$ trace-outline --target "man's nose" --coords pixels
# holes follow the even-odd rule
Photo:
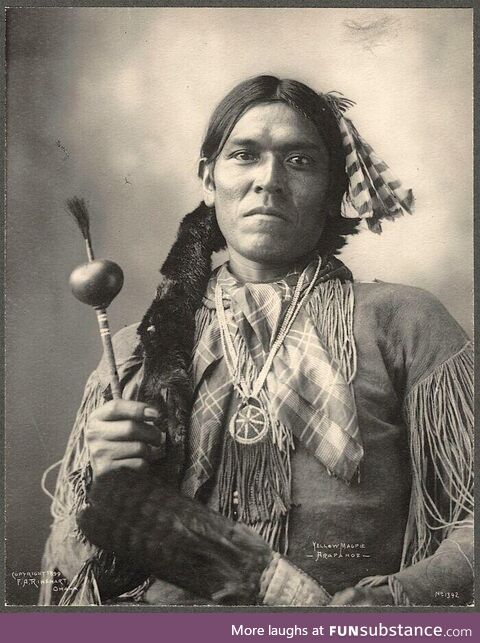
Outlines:
[[[255,182],[254,189],[256,193],[266,192],[275,193],[282,193],[285,189],[285,183],[284,168],[281,160],[272,154],[263,159],[261,163],[257,167],[257,174],[255,178]]]

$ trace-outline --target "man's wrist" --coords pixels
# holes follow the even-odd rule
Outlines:
[[[290,562],[286,558],[275,553],[272,560],[263,572],[260,584],[259,602],[265,605],[300,606],[318,606],[327,605],[331,598],[321,585],[308,575]]]

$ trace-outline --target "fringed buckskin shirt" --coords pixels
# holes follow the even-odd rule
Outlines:
[[[297,426],[291,427],[290,488],[286,490],[288,508],[283,539],[274,541],[293,563],[316,580],[331,594],[353,585],[389,586],[398,604],[427,605],[464,605],[472,601],[473,581],[473,372],[472,345],[465,333],[436,298],[417,288],[381,282],[367,283],[336,279],[317,284],[290,331],[309,330],[310,336],[294,366],[282,363],[295,348],[287,339],[274,362],[272,375],[267,379],[267,395],[284,397],[289,368],[294,372],[292,409],[299,409]],[[218,276],[215,272],[197,316],[197,335],[192,364],[195,393],[183,491],[230,516],[234,508],[224,498],[229,489],[224,446],[228,423],[236,404],[229,389],[220,413],[223,422],[210,421],[211,433],[202,431],[207,406],[199,403],[222,373],[222,353],[212,289]],[[57,569],[71,582],[95,549],[78,533],[74,517],[85,501],[88,461],[84,432],[90,413],[104,400],[108,390],[108,372],[103,361],[90,377],[59,475],[52,511],[55,518],[44,556],[43,569]],[[309,370],[331,371],[331,366],[355,404],[355,427],[338,424],[348,448],[340,449],[332,461],[330,449],[317,449],[328,430],[305,435],[301,424],[328,404],[323,395],[317,400],[307,382]],[[137,399],[142,373],[142,356],[135,325],[118,332],[114,344],[124,398]],[[156,604],[200,604],[204,601],[158,579],[124,595],[125,599]],[[257,340],[266,348],[285,308],[285,300],[276,308],[272,305]],[[295,423],[280,402],[275,409],[280,422]],[[39,603],[50,604],[55,600],[46,586]],[[226,313],[240,320],[238,311],[226,301]],[[279,290],[282,301],[289,298],[288,283],[285,291]],[[251,526],[262,532],[261,519]],[[199,453],[209,456],[203,466]],[[249,304],[257,297],[253,287]]]

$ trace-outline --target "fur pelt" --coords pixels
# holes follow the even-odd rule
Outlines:
[[[185,435],[190,411],[192,388],[189,372],[195,325],[195,314],[200,305],[210,277],[212,253],[225,248],[225,240],[218,227],[214,211],[202,202],[194,211],[186,215],[180,225],[178,235],[160,271],[162,276],[155,298],[144,317],[138,330],[145,356],[143,380],[139,398],[156,406],[167,421],[169,444],[174,477],[180,476],[183,468]]]

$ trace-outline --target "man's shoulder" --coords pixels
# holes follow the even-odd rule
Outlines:
[[[115,356],[119,361],[127,359],[134,353],[137,351],[140,345],[140,339],[137,333],[140,322],[137,322],[126,326],[115,333],[112,338],[113,348],[114,346]]]
[[[139,323],[135,323],[124,327],[113,335],[112,340],[115,361],[120,379],[128,372],[132,369],[138,370],[143,360],[143,356],[141,346],[140,339],[137,333]],[[96,371],[100,380],[106,387],[110,379],[110,372],[105,353],[98,365]]]
[[[421,288],[386,282],[357,282],[355,286],[355,320],[358,335],[373,337],[394,355],[402,354],[407,362],[416,361],[422,365],[423,372],[431,371],[434,367],[459,351],[469,341],[466,333],[441,302],[431,293]]]
[[[375,280],[371,282],[354,282],[355,302],[357,309],[364,309],[372,315],[390,318],[391,322],[395,318],[404,318],[421,320],[440,315],[441,317],[450,316],[444,305],[431,293],[419,287]]]

